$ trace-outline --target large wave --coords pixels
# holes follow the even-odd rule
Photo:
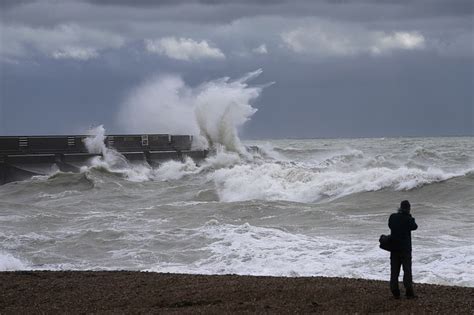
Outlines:
[[[250,86],[248,82],[262,73],[260,69],[233,81],[227,77],[203,83],[195,87],[188,86],[179,76],[163,76],[152,79],[131,92],[120,110],[119,117],[124,129],[131,132],[157,132],[187,134],[195,134],[199,146],[213,149],[205,160],[198,163],[189,158],[182,161],[171,161],[163,163],[156,169],[145,163],[131,163],[118,152],[105,146],[105,130],[103,126],[92,129],[85,143],[90,153],[102,154],[90,160],[90,165],[81,170],[93,177],[102,171],[134,182],[151,181],[174,181],[193,176],[198,177],[207,184],[211,182],[220,201],[229,202],[252,200],[282,200],[298,202],[318,202],[322,200],[331,200],[353,194],[386,189],[398,190],[411,190],[428,184],[440,182],[470,173],[473,169],[470,157],[457,154],[453,156],[451,150],[438,151],[436,145],[422,146],[418,143],[411,145],[402,141],[404,148],[396,149],[385,146],[382,140],[376,142],[366,141],[367,153],[359,148],[352,148],[350,143],[342,141],[342,144],[294,141],[283,146],[259,145],[255,151],[244,146],[238,136],[238,130],[257,110],[250,105],[261,93],[263,86]],[[453,161],[461,166],[455,167]]]
[[[378,165],[369,166],[372,160],[361,153],[358,158],[364,162],[350,163],[351,159],[345,154],[336,155],[331,159],[326,159],[320,162],[298,162],[268,158],[255,158],[251,160],[244,160],[236,154],[222,150],[211,156],[198,166],[190,159],[183,163],[177,162],[167,162],[155,170],[156,180],[175,180],[194,175],[205,176],[207,180],[212,181],[220,201],[231,202],[250,200],[282,200],[298,202],[317,202],[323,200],[330,200],[357,193],[390,189],[398,191],[411,190],[429,184],[441,182],[470,173],[470,169],[450,172],[434,167],[423,169],[404,165],[387,167]]]
[[[423,170],[412,168],[402,167],[397,169],[381,168],[358,169],[350,172],[333,170],[322,171],[292,164],[272,163],[267,163],[259,165],[240,165],[230,168],[217,170],[212,176],[215,182],[221,201],[237,201],[257,199],[264,200],[283,200],[299,202],[314,202],[326,199],[338,198],[356,193],[381,190],[387,188],[398,190],[408,190],[432,183],[439,182],[461,175],[454,173],[446,173],[438,169]]]
[[[91,129],[88,132],[90,136],[83,140],[89,153],[100,154],[89,161],[89,165],[81,168],[81,173],[89,173],[92,171],[104,171],[108,173],[117,175],[131,181],[139,182],[149,180],[153,178],[153,169],[146,163],[131,163],[121,154],[113,148],[108,148],[105,144],[105,129],[102,125]]]
[[[259,69],[235,80],[226,77],[202,83],[196,87],[188,86],[181,77],[176,75],[166,75],[155,77],[132,91],[122,105],[118,115],[118,119],[123,129],[128,132],[139,133],[155,133],[188,134],[195,135],[197,147],[212,147],[216,144],[222,145],[228,150],[246,154],[238,136],[238,129],[258,110],[250,105],[260,94],[264,86],[251,86],[247,83],[261,74],[263,70]]]

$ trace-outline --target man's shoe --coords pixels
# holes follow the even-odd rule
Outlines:
[[[409,299],[416,299],[419,297],[415,295],[407,295],[406,298]]]
[[[391,290],[392,296],[393,294],[394,299],[400,299],[400,290],[398,289],[394,289],[396,290]]]

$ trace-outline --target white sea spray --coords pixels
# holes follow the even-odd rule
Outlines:
[[[264,86],[252,86],[247,82],[261,75],[263,70],[259,69],[235,80],[226,77],[202,83],[193,87],[187,85],[179,75],[163,75],[152,78],[131,92],[123,104],[118,115],[118,119],[124,129],[129,132],[140,133],[155,133],[190,134],[195,136],[194,148],[212,148],[216,144],[224,146],[227,150],[237,152],[243,155],[247,154],[238,136],[238,131],[251,117],[258,110],[251,105],[261,93]]]

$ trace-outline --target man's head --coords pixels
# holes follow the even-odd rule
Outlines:
[[[400,205],[399,211],[403,213],[408,213],[409,215],[411,208],[411,206],[408,200],[403,200]]]

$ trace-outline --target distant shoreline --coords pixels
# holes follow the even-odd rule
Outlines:
[[[233,312],[270,313],[313,313],[386,313],[390,312],[403,313],[473,314],[474,309],[473,300],[474,288],[425,284],[415,284],[415,290],[419,298],[415,300],[393,300],[386,281],[342,278],[308,277],[277,277],[222,275],[197,275],[123,271],[18,271],[14,272],[0,272],[0,313],[40,313],[44,312],[91,313],[116,312],[127,313],[228,313]]]

